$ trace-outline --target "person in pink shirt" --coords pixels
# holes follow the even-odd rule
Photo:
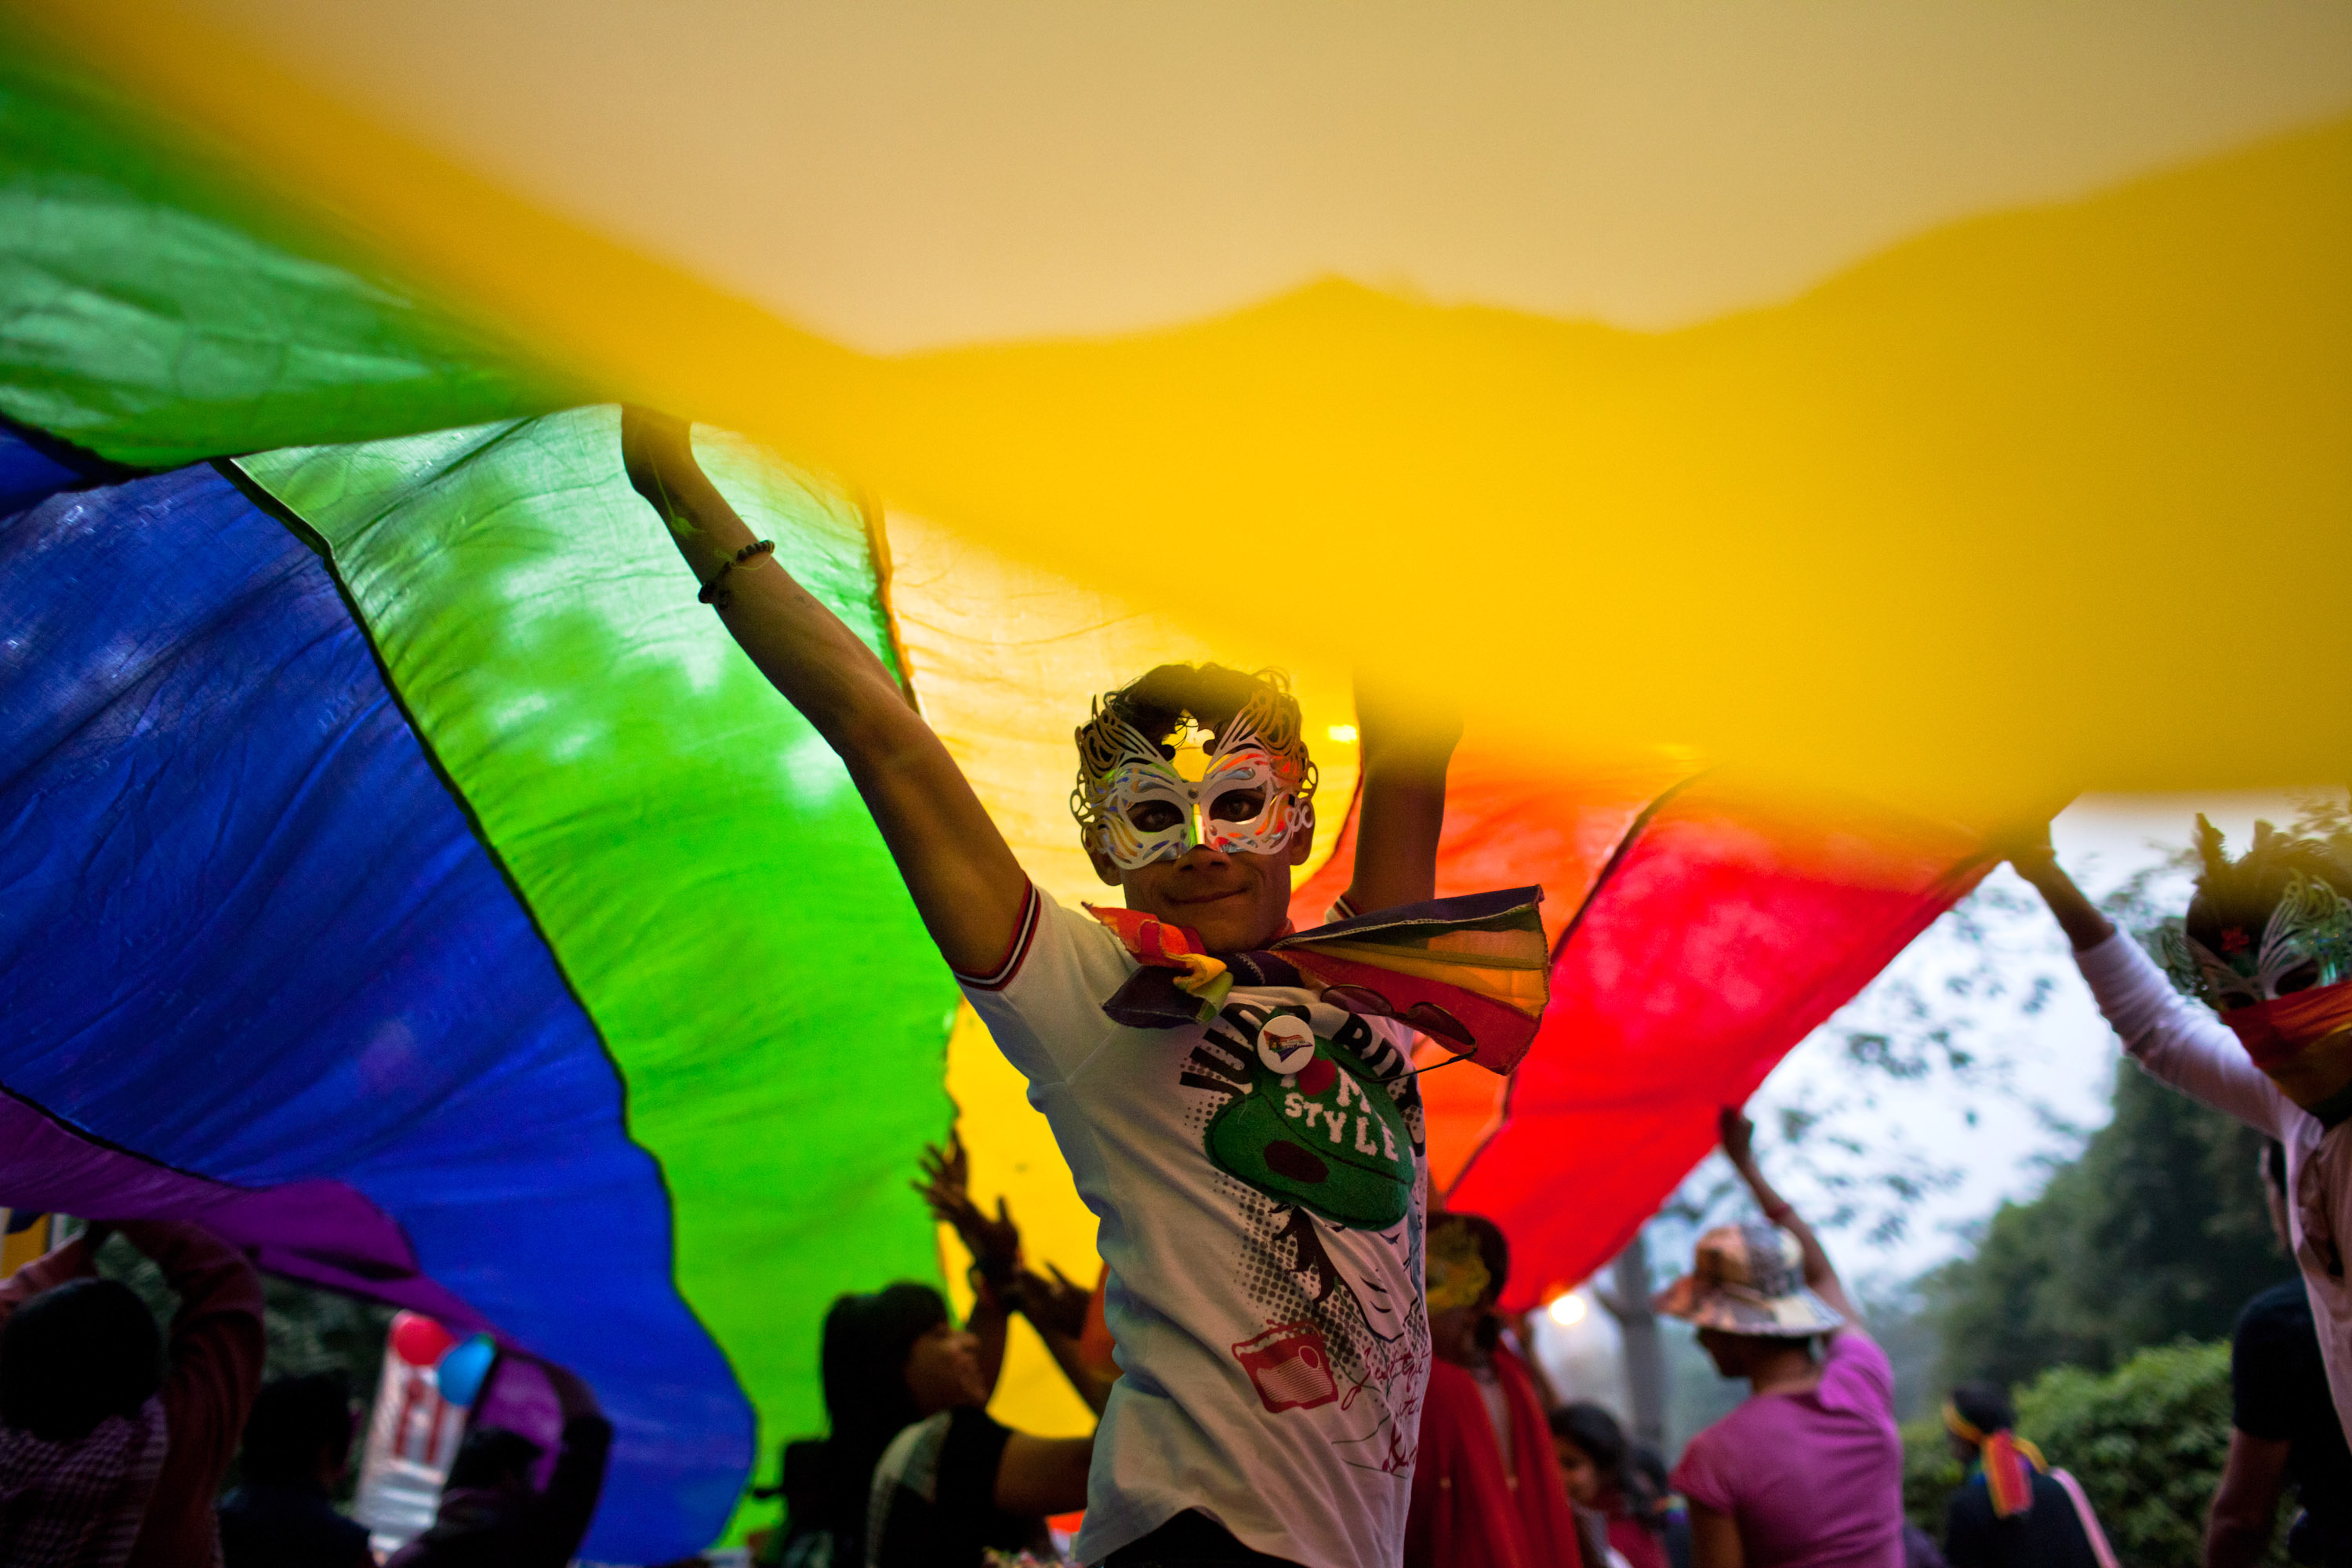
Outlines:
[[[1724,1376],[1748,1379],[1753,1393],[1737,1409],[1691,1439],[1671,1481],[1691,1504],[1692,1568],[1903,1568],[1902,1445],[1893,1414],[1893,1373],[1885,1352],[1855,1326],[1858,1317],[1815,1234],[1768,1184],[1753,1159],[1752,1122],[1727,1108],[1721,1121],[1723,1148],[1762,1209],[1766,1221],[1715,1227],[1699,1238],[1694,1271],[1658,1297],[1658,1310],[1696,1323],[1699,1341]]]

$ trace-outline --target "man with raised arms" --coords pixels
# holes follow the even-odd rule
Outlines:
[[[1421,1103],[1407,1064],[1412,1028],[1467,1040],[1479,999],[1457,993],[1423,944],[1409,1008],[1269,950],[1286,938],[1291,871],[1310,851],[1315,777],[1295,701],[1279,675],[1168,665],[1101,699],[1077,733],[1080,768],[1073,807],[1098,876],[1124,892],[1125,910],[1071,910],[1040,896],[950,755],[874,654],[776,563],[698,467],[684,423],[631,409],[623,418],[624,461],[740,646],[843,758],[940,950],[1045,1114],[1100,1227],[1108,1317],[1122,1371],[1101,1419],[1078,1553],[1088,1563],[1276,1563],[1349,1568],[1399,1561],[1429,1351],[1422,1246],[1426,1179]],[[1354,878],[1341,911],[1397,911],[1387,931],[1454,910],[1432,900],[1446,771],[1458,724],[1431,731],[1374,710],[1361,715],[1364,780]],[[1488,899],[1461,928],[1492,948],[1498,918],[1541,940],[1529,890]],[[1244,579],[1222,589],[1280,601],[1284,585]]]

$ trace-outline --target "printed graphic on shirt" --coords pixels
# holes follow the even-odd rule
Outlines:
[[[1268,1038],[1282,1023],[1305,1029],[1306,1008],[1289,1008],[1268,1020],[1244,1066],[1250,1079],[1210,1124],[1206,1151],[1218,1167],[1269,1197],[1298,1205],[1339,1226],[1379,1230],[1405,1218],[1416,1174],[1411,1134],[1396,1100],[1353,1056],[1310,1036],[1304,1048],[1280,1049]]]
[[[1248,1373],[1265,1407],[1270,1414],[1294,1408],[1310,1408],[1336,1401],[1339,1394],[1330,1369],[1329,1353],[1320,1332],[1311,1321],[1281,1325],[1232,1347],[1234,1354]]]
[[[1201,1120],[1203,1150],[1238,1207],[1249,1239],[1238,1265],[1244,1293],[1266,1313],[1264,1331],[1230,1347],[1269,1415],[1312,1410],[1349,1463],[1401,1476],[1409,1470],[1417,1444],[1419,1394],[1427,1371],[1428,1327],[1419,1291],[1422,1233],[1413,1214],[1424,1138],[1420,1100],[1402,1053],[1360,1017],[1326,1005],[1266,1007],[1239,999],[1228,1003],[1187,1057],[1180,1082],[1207,1093]]]

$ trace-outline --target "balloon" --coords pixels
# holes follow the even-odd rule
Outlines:
[[[402,1361],[413,1366],[428,1367],[436,1365],[457,1342],[456,1338],[437,1321],[420,1313],[403,1310],[394,1317],[387,1342]]]
[[[498,1354],[496,1343],[488,1334],[477,1334],[456,1344],[440,1357],[436,1370],[438,1390],[443,1398],[459,1406],[471,1406],[485,1384]]]

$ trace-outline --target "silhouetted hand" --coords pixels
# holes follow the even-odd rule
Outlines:
[[[2055,864],[2055,855],[2051,836],[2051,825],[2046,819],[2021,822],[1996,830],[1988,837],[1987,845],[2027,879],[2032,882]]]
[[[1753,1141],[1754,1122],[1738,1108],[1727,1106],[1721,1110],[1718,1120],[1719,1136],[1723,1152],[1736,1167],[1745,1170],[1754,1164]]]
[[[1057,1267],[1049,1261],[1047,1267],[1053,1277],[1050,1280],[1029,1269],[1022,1269],[1013,1280],[1012,1302],[1041,1330],[1048,1330],[1072,1340],[1083,1335],[1093,1291],[1067,1279]]]
[[[1005,1201],[1001,1195],[992,1219],[971,1200],[968,1186],[968,1157],[958,1134],[952,1134],[946,1151],[927,1143],[920,1160],[925,1180],[911,1184],[940,1221],[952,1226],[985,1278],[1000,1281],[1006,1279],[1019,1263],[1021,1237]]]

